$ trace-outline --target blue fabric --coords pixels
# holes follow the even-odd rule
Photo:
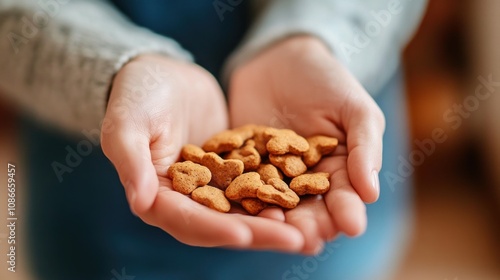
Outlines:
[[[150,0],[146,1],[140,0],[111,0],[119,9],[138,25],[146,27],[157,33],[173,38],[194,55],[196,62],[217,76],[226,57],[236,46],[243,36],[248,26],[248,1],[220,1],[226,3],[233,2],[238,4],[234,7],[228,4],[228,10],[218,12],[214,6],[215,1],[185,0]]]
[[[161,230],[147,225],[130,213],[123,190],[113,167],[102,153],[99,146],[94,146],[90,140],[70,139],[50,130],[31,120],[25,120],[22,131],[25,149],[27,178],[29,246],[31,261],[38,279],[126,279],[122,273],[142,280],[159,279],[233,280],[238,279],[309,279],[313,280],[338,279],[384,279],[391,270],[396,265],[405,242],[411,194],[410,181],[392,192],[381,177],[381,197],[379,202],[368,206],[368,230],[362,237],[354,239],[342,237],[327,246],[325,253],[316,258],[269,252],[253,252],[198,248],[181,244]],[[378,96],[377,101],[387,116],[387,131],[384,137],[384,170],[395,171],[398,164],[397,156],[406,154],[407,130],[401,78],[398,74],[383,90]],[[170,17],[161,12],[171,8],[169,14],[198,13],[197,9],[187,9],[191,3],[212,2],[208,1],[148,1],[148,6],[135,1],[116,1],[117,5],[134,20],[152,29],[183,30],[184,26],[168,21],[160,22]],[[74,165],[60,183],[56,176],[52,166],[55,161],[66,164],[69,150],[80,150],[85,156],[68,158]],[[186,41],[184,45],[197,46],[204,37],[197,33],[177,34]],[[191,51],[197,56],[212,53],[218,44],[224,45],[227,38],[219,34],[222,39],[210,46],[206,45],[202,51]],[[204,62],[216,72],[221,60],[210,61],[210,54]],[[211,5],[205,5],[205,13],[213,13],[218,18]],[[203,21],[195,24],[204,27]],[[230,34],[239,33],[233,30]]]

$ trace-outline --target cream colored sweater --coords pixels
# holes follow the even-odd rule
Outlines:
[[[192,56],[174,41],[133,24],[105,1],[93,0],[0,0],[0,93],[40,119],[70,131],[98,128],[104,115],[108,91],[114,75],[130,60],[140,54],[154,52],[185,60],[192,60]],[[425,0],[269,0],[264,6],[260,0],[261,11],[246,39],[229,60],[226,72],[250,58],[267,46],[287,36],[302,33],[312,34],[322,39],[342,62],[361,82],[371,92],[376,92],[391,77],[399,62],[399,54],[415,29],[424,10]]]

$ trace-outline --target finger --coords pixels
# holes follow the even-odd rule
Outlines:
[[[284,222],[285,220],[285,215],[282,209],[277,207],[267,207],[267,208],[261,211],[257,216],[274,220]]]
[[[149,139],[143,135],[131,129],[116,129],[115,131],[102,135],[102,147],[105,154],[115,166],[119,175],[121,182],[125,188],[128,201],[132,211],[137,214],[147,211],[152,205],[158,190],[159,184],[155,169],[152,163],[149,145]]]
[[[279,221],[283,222],[285,221],[285,217],[282,209],[273,206],[269,206],[256,215],[259,217],[261,217]],[[237,204],[233,204],[230,209],[229,213],[235,213],[245,215],[250,214],[239,205]]]
[[[240,215],[234,214],[221,213],[208,208],[177,192],[169,190],[165,187],[161,187],[153,205],[148,212],[144,213],[141,217],[146,223],[159,227],[181,242],[193,246],[209,247],[228,246],[248,247],[252,241],[252,232],[249,226],[237,218]]]
[[[353,186],[363,201],[368,203],[375,202],[378,198],[380,190],[378,175],[380,171],[382,163],[382,140],[384,131],[385,123],[382,113],[378,108],[370,110],[360,106],[356,106],[353,110],[348,122],[346,130],[347,134],[347,143],[348,153],[347,166],[348,174]]]
[[[303,247],[303,238],[299,231],[293,227],[283,223],[264,218],[235,214],[221,213],[198,204],[182,194],[166,189],[160,191],[151,210],[140,217],[147,223],[161,228],[181,242],[192,246],[213,247],[227,247],[260,250],[276,250],[286,252],[297,252]]]
[[[293,253],[300,252],[304,244],[304,238],[300,231],[294,227],[285,223],[265,218],[242,215],[238,215],[240,220],[244,222],[252,231],[252,242],[249,248],[260,250],[274,250]]]
[[[320,196],[315,196],[313,197],[303,198],[299,206],[286,212],[285,214],[287,223],[294,226],[301,231],[304,237],[305,241],[304,247],[302,249],[302,253],[314,255],[319,253],[323,249],[325,241],[326,241],[334,237],[336,233],[333,223],[322,197]]]
[[[351,185],[346,167],[346,157],[341,156],[326,159],[318,165],[316,170],[328,172],[333,175],[330,178],[331,190],[324,195],[325,202],[329,212],[333,220],[337,230],[344,232],[349,236],[357,236],[361,234],[365,231],[367,222],[366,211],[366,207],[358,194]]]

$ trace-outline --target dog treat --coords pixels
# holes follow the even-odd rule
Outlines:
[[[333,152],[338,144],[338,139],[319,135],[307,138],[307,142],[309,143],[309,149],[303,155],[303,160],[307,167],[313,167],[321,160],[322,156],[327,155]]]
[[[255,148],[262,157],[267,156],[268,154],[267,148],[266,146],[269,139],[264,135],[264,131],[269,127],[263,126],[257,126],[257,125],[253,127],[254,135],[252,139],[255,141]]]
[[[255,198],[245,198],[241,200],[241,206],[249,213],[253,215],[257,215],[258,214],[267,207],[267,203],[264,202],[259,199]]]
[[[257,190],[257,197],[263,201],[271,204],[275,204],[288,209],[294,208],[299,204],[300,199],[296,193],[288,187],[288,185],[284,181],[274,178],[269,180],[268,184],[264,185]]]
[[[236,129],[223,131],[217,134],[207,141],[202,147],[204,151],[209,152],[213,152],[219,154],[224,152],[228,152],[241,147],[247,139],[251,138],[254,134],[253,129],[253,125],[248,125]]]
[[[283,179],[283,175],[274,165],[270,164],[260,164],[257,170],[256,171],[260,176],[261,180],[265,183],[267,183],[269,179],[275,178],[282,179]]]
[[[172,186],[174,190],[187,195],[194,191],[197,187],[206,185],[210,182],[212,175],[210,171],[207,167],[189,161],[173,163],[169,168],[167,172],[167,178],[172,179]]]
[[[254,172],[250,172],[241,175],[235,178],[227,188],[225,194],[227,198],[234,201],[238,201],[243,198],[257,198],[257,191],[263,184],[258,173]]]
[[[199,147],[191,144],[187,144],[182,148],[181,152],[181,156],[184,160],[189,161],[191,161],[199,164],[205,154],[205,151]]]
[[[209,169],[212,175],[211,184],[224,190],[228,187],[232,180],[243,173],[244,169],[244,165],[242,161],[233,159],[224,160],[220,156],[213,152],[209,152],[204,155],[201,160],[201,164]]]
[[[301,156],[290,154],[280,155],[276,155],[270,154],[269,159],[272,164],[277,167],[287,176],[292,178],[300,175],[307,171],[307,167],[302,160]]]
[[[309,145],[306,139],[298,135],[294,131],[287,129],[281,129],[269,128],[264,131],[264,135],[268,140],[266,147],[269,153],[275,155],[283,155],[289,153],[297,155],[301,155],[309,149]]]
[[[247,140],[244,145],[240,148],[232,151],[224,158],[229,159],[237,159],[242,161],[244,165],[244,171],[250,171],[254,170],[258,168],[261,161],[260,153],[255,149],[255,140]]]
[[[278,129],[260,125],[247,125],[242,127],[220,132],[207,141],[202,148],[195,145],[186,145],[182,148],[180,157],[183,162],[173,164],[167,172],[167,177],[172,180],[173,189],[183,194],[190,195],[192,199],[208,207],[221,212],[230,212],[231,203],[239,203],[250,215],[256,215],[269,206],[276,206],[285,209],[292,209],[300,203],[300,196],[324,194],[330,189],[330,174],[323,172],[313,173],[311,168],[319,163],[324,156],[333,153],[339,141],[335,138],[317,135],[307,139],[288,129]]]
[[[224,194],[224,191],[214,187],[206,185],[202,187],[196,188],[191,194],[191,198],[195,201],[217,211],[222,212],[227,212],[230,210],[231,206],[230,202],[227,199]]]
[[[300,196],[308,194],[317,195],[326,193],[330,188],[330,184],[329,180],[330,174],[323,172],[317,172],[319,173],[308,174],[304,174],[296,177],[292,179],[290,183],[290,187],[296,194]]]

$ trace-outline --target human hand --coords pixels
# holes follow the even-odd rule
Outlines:
[[[101,136],[102,149],[117,169],[121,181],[124,186],[131,210],[146,223],[159,227],[183,243],[200,247],[228,246],[237,248],[278,250],[294,252],[302,248],[303,238],[299,231],[293,227],[275,219],[234,214],[220,213],[194,202],[190,198],[172,190],[170,180],[165,177],[169,166],[176,161],[183,144],[190,143],[200,145],[209,137],[227,127],[227,112],[222,93],[215,79],[207,72],[196,65],[157,55],[146,55],[137,58],[123,67],[114,79]]]
[[[233,71],[229,89],[230,115],[231,125],[235,127],[250,123],[288,127],[306,137],[319,134],[336,137],[340,141],[333,157],[325,158],[314,170],[330,172],[331,190],[324,195],[303,200],[297,208],[285,212],[287,223],[293,225],[302,232],[305,242],[302,253],[318,253],[325,241],[331,240],[341,231],[350,236],[360,235],[366,228],[366,208],[363,202],[371,203],[377,200],[379,193],[379,184],[378,173],[381,167],[382,157],[382,138],[385,126],[384,116],[372,98],[346,69],[338,62],[327,48],[319,39],[306,35],[291,37],[275,44],[251,60]]]

